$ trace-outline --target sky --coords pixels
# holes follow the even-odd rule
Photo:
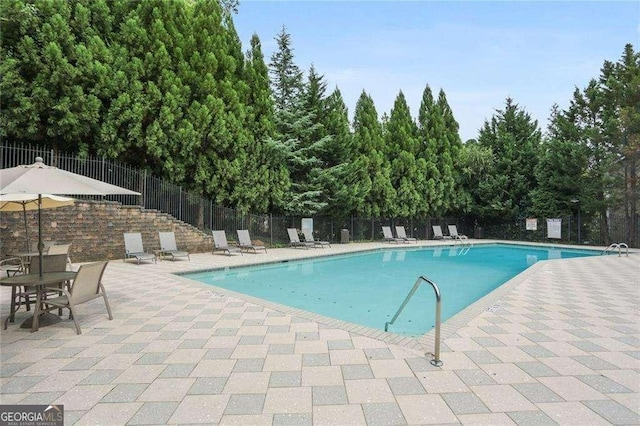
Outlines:
[[[640,1],[558,1],[552,2],[534,1],[289,1],[241,0],[234,22],[245,51],[253,34],[259,35],[267,64],[276,48],[275,38],[284,26],[291,37],[295,63],[307,74],[311,64],[325,79],[329,93],[338,87],[352,118],[356,103],[363,90],[373,98],[378,114],[389,114],[400,91],[404,94],[413,116],[417,117],[424,88],[429,85],[435,96],[443,89],[459,125],[461,140],[476,138],[485,121],[504,108],[506,98],[510,97],[546,131],[551,106],[556,103],[563,109],[567,108],[576,87],[583,89],[591,79],[598,79],[604,60],[616,62],[621,58],[625,44],[631,43],[636,51],[640,50]]]

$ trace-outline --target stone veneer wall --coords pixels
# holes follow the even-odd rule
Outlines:
[[[160,248],[158,232],[174,231],[178,248],[193,253],[211,251],[213,242],[212,237],[192,226],[178,220],[167,214],[152,210],[143,209],[139,206],[124,206],[119,203],[107,201],[98,201],[76,200],[74,205],[52,209],[42,210],[42,233],[44,243],[52,241],[61,244],[71,243],[71,259],[75,262],[81,262],[108,259],[124,259],[124,245],[123,232],[141,232],[145,251],[152,252]],[[26,250],[26,241],[23,212],[0,212],[0,253],[3,257],[12,252],[20,252]],[[38,230],[37,211],[27,211],[27,225],[31,244],[37,243]]]

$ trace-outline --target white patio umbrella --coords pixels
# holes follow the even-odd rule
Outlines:
[[[44,165],[42,157],[37,157],[35,163],[31,165],[23,165],[0,170],[0,195],[11,194],[38,194],[38,204],[42,206],[42,194],[69,195],[141,195],[137,192],[53,167]],[[42,266],[43,252],[41,216],[38,210],[38,243],[40,274],[42,274]]]
[[[26,252],[30,252],[30,245],[27,221],[27,211],[60,207],[70,205],[74,203],[74,199],[66,197],[57,196],[49,194],[41,194],[41,204],[38,203],[38,194],[6,194],[0,196],[0,211],[5,212],[11,212],[22,211],[23,215],[26,239]]]

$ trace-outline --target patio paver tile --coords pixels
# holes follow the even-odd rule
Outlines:
[[[407,423],[412,424],[439,424],[456,423],[459,421],[440,395],[402,395],[397,397],[397,402]]]
[[[186,395],[178,405],[167,423],[174,424],[218,424],[231,395]]]
[[[241,394],[257,393],[261,394],[266,393],[269,384],[270,372],[234,372],[229,375],[223,391],[224,394],[236,393]]]
[[[65,422],[75,423],[78,426],[94,426],[98,424],[110,424],[114,425],[121,424],[126,424],[134,415],[139,409],[142,404],[137,402],[131,403],[98,403],[80,417],[77,422],[73,422],[65,409]]]
[[[312,413],[312,389],[309,387],[293,387],[291,388],[269,388],[266,393],[263,412],[266,413]]]
[[[592,426],[605,425],[610,425],[610,423],[583,404],[573,401],[575,402],[541,403],[537,404],[538,407],[554,421],[561,425],[588,425]]]
[[[564,377],[551,377],[539,378],[539,381],[548,388],[567,401],[574,401],[597,400],[606,399],[606,396],[596,390],[590,386],[574,377],[562,376]]]
[[[394,396],[386,380],[382,379],[357,379],[355,380],[345,380],[345,386],[348,398],[350,403],[375,403],[394,402]]]
[[[178,405],[177,402],[166,402],[145,402],[127,424],[128,425],[155,425],[166,424]]]
[[[149,402],[172,401],[179,401],[183,399],[195,381],[195,378],[181,378],[161,379],[159,378],[149,385],[142,394],[138,397],[138,401]]]
[[[493,412],[522,411],[536,410],[536,407],[510,385],[486,385],[484,386],[471,386],[470,388],[487,407]]]
[[[333,426],[337,425],[348,426],[367,426],[363,409],[360,405],[335,405],[313,406],[313,424],[320,426]]]

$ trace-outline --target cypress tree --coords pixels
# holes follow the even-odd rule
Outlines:
[[[460,191],[457,182],[457,177],[458,173],[455,167],[459,160],[462,143],[459,133],[459,126],[447,101],[444,91],[440,90],[437,102],[437,106],[442,115],[444,125],[442,134],[438,140],[436,157],[442,194],[442,212],[450,211],[462,205],[462,200],[458,198]]]
[[[380,217],[393,215],[396,195],[391,180],[391,166],[386,151],[382,131],[382,127],[377,114],[373,100],[367,93],[363,91],[356,104],[353,123],[354,134],[353,139],[353,146],[354,158],[352,166],[365,171],[367,178],[362,181],[362,188],[369,188],[361,205],[357,207],[356,214],[372,217]]]
[[[417,159],[416,155],[418,151],[417,128],[411,116],[404,94],[400,91],[396,99],[386,126],[385,138],[388,156],[392,158],[391,165],[391,183],[396,193],[396,203],[393,210],[394,216],[409,217],[415,217],[424,203],[422,192],[424,186],[425,172],[425,163],[423,159]]]
[[[259,212],[273,211],[274,206],[281,205],[290,185],[284,164],[275,160],[276,156],[272,152],[272,146],[276,132],[274,124],[274,108],[271,93],[268,68],[265,62],[259,37],[255,33],[250,40],[250,49],[246,55],[245,80],[248,86],[247,101],[248,121],[247,125],[252,137],[252,145],[249,149],[250,163],[248,167],[252,167],[258,171],[255,176],[259,179],[250,183],[256,188],[260,188],[259,193],[263,193],[262,197],[257,197],[254,206]]]
[[[356,157],[353,145],[353,136],[350,131],[347,106],[345,104],[338,88],[326,99],[326,113],[323,121],[327,132],[331,137],[330,141],[325,145],[322,153],[323,167],[322,181],[323,191],[327,205],[324,211],[336,218],[343,219],[357,212],[362,208],[365,196],[370,189],[371,182],[364,166],[356,161]]]
[[[451,194],[445,194],[439,166],[439,153],[440,145],[439,141],[443,136],[445,126],[444,119],[440,106],[435,103],[432,92],[428,84],[426,85],[423,93],[418,116],[418,150],[417,157],[424,161],[424,186],[422,190],[425,210],[424,215],[440,215],[444,214],[449,204],[448,198]]]
[[[2,1],[2,24],[0,54],[0,72],[2,76],[0,83],[0,118],[3,124],[0,130],[0,135],[18,141],[27,142],[62,150],[76,150],[82,154],[93,151],[99,119],[103,109],[103,100],[109,96],[108,83],[111,73],[111,57],[108,49],[111,33],[110,10],[107,2],[101,0],[84,4],[58,0],[32,3],[20,0]]]

